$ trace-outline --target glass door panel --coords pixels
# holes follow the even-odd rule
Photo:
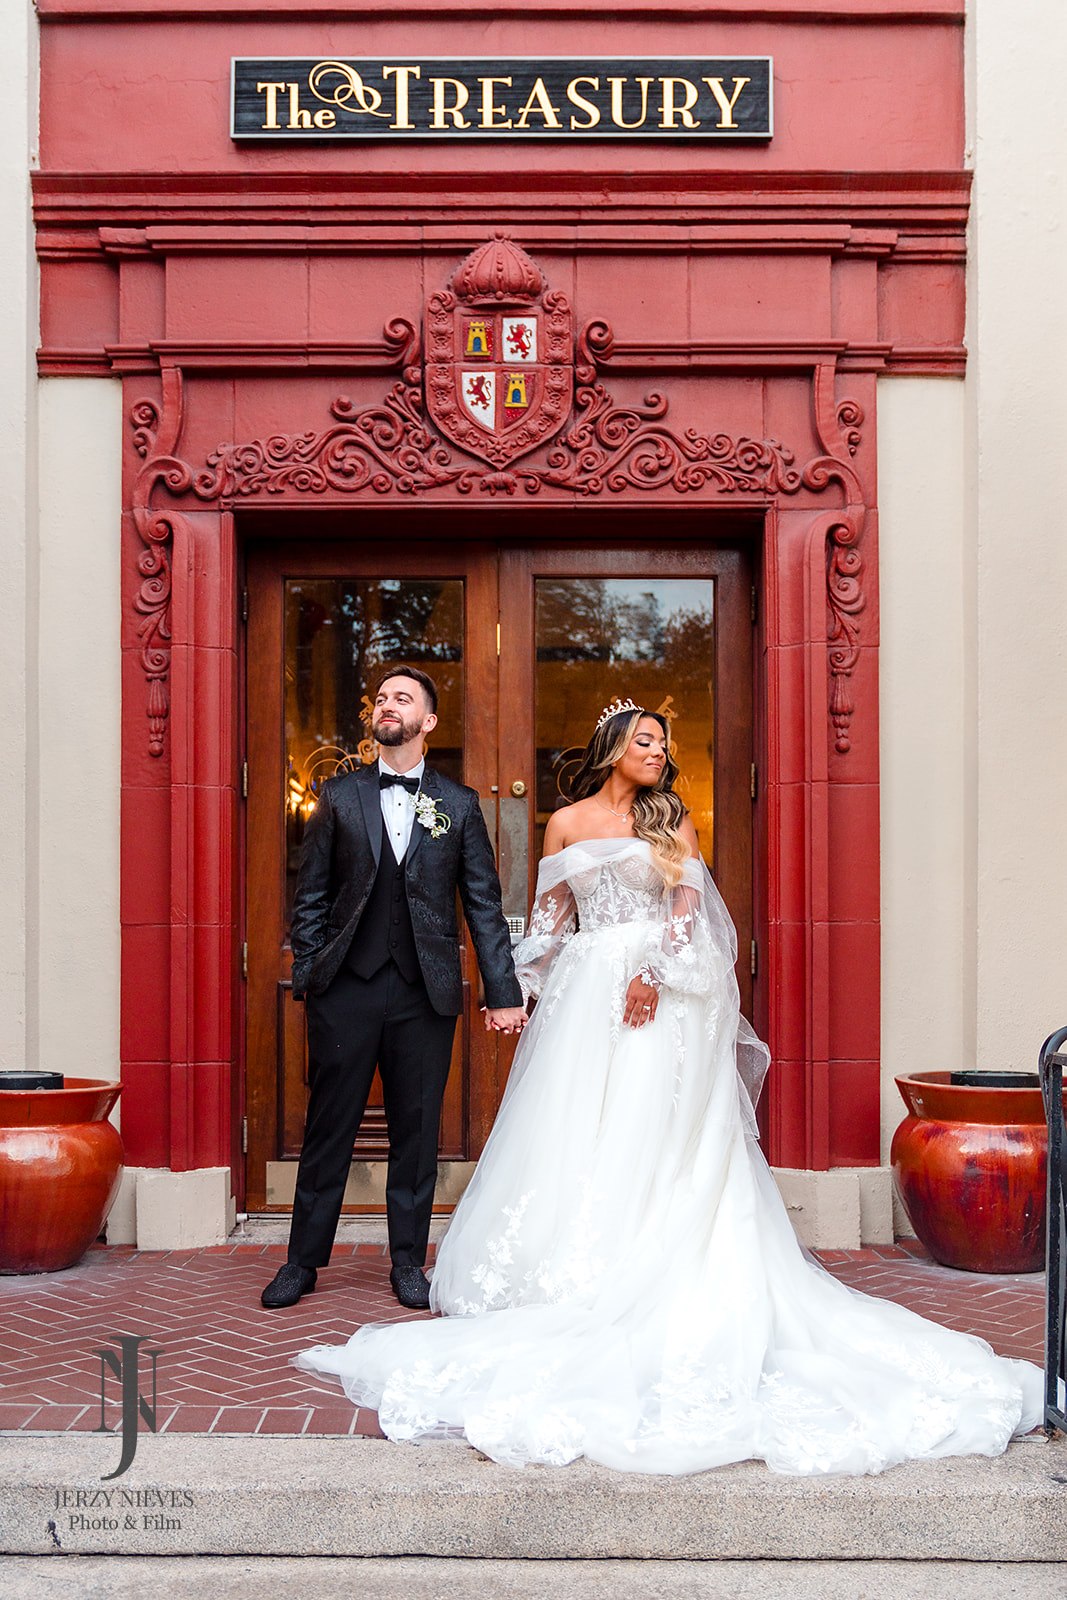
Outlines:
[[[672,753],[682,771],[677,788],[693,816],[705,852],[710,858],[714,847],[715,656],[715,583],[713,578],[578,577],[549,576],[534,579],[535,621],[536,812],[534,838],[539,856],[548,816],[569,798],[568,784],[603,707],[616,698],[628,698],[668,718]]]
[[[501,550],[500,771],[501,853],[507,914],[523,913],[520,883],[532,894],[547,819],[567,799],[567,782],[602,710],[613,699],[630,697],[667,717],[680,774],[678,790],[692,813],[702,849],[736,924],[740,954],[737,970],[743,1004],[750,1013],[754,996],[752,763],[754,758],[752,560],[746,543],[635,544],[631,545],[550,544]],[[505,809],[513,825],[504,827]]]
[[[377,681],[392,661],[420,667],[436,680],[440,694],[439,721],[433,736],[432,760],[447,776],[464,781],[464,585],[462,579],[299,577],[284,582],[284,694],[286,870],[286,937],[304,828],[324,782],[336,773],[376,761],[377,749],[368,731]]]

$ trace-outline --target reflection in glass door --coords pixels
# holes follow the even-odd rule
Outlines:
[[[323,783],[335,773],[377,760],[377,747],[368,734],[374,695],[380,676],[393,661],[419,666],[436,680],[440,694],[439,721],[433,740],[432,763],[455,781],[463,782],[464,704],[464,587],[462,579],[432,579],[303,577],[284,581],[285,693],[286,934],[304,828]]]
[[[666,716],[680,772],[678,790],[692,814],[702,849],[736,924],[740,954],[737,971],[743,1004],[751,1015],[758,964],[753,934],[753,570],[747,545],[707,543],[674,546],[645,544],[622,548],[559,543],[501,551],[500,587],[503,649],[500,664],[500,853],[506,912],[520,917],[530,901],[548,816],[568,798],[568,780],[603,708],[615,698],[630,698]]]
[[[567,798],[569,781],[602,708],[615,697],[628,698],[664,715],[670,724],[672,753],[681,770],[678,790],[692,814],[706,854],[713,851],[714,803],[714,662],[715,658],[714,581],[711,577],[626,578],[549,576],[535,578],[536,716],[535,842],[539,856],[547,817]]]

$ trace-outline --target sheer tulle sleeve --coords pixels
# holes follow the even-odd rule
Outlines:
[[[663,925],[652,935],[638,975],[665,992],[702,999],[709,1031],[725,1026],[736,1028],[736,1068],[747,1092],[749,1111],[746,1120],[753,1134],[756,1130],[754,1113],[770,1060],[769,1050],[740,1013],[740,1000],[735,971],[738,944],[732,920],[703,859],[694,856],[685,865],[681,882],[665,892]]]
[[[549,972],[559,953],[575,932],[577,921],[576,903],[557,854],[543,858],[539,866],[536,891],[527,934],[514,950],[515,972],[521,986],[524,1004],[542,993]]]
[[[664,923],[651,934],[646,954],[638,975],[657,988],[666,988],[689,995],[708,995],[721,983],[726,966],[732,967],[736,955],[736,939],[728,917],[715,915],[718,909],[709,900],[707,887],[715,888],[701,859],[691,858],[684,866],[682,880],[664,893]]]

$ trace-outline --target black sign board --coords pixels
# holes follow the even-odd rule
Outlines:
[[[233,139],[377,139],[684,138],[688,139],[769,138],[772,132],[772,59],[764,56],[696,58],[393,58],[389,59],[235,58],[233,62],[231,131]]]

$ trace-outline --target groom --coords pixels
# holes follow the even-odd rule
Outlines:
[[[381,750],[379,762],[328,780],[308,821],[298,873],[291,923],[293,996],[306,999],[310,1095],[296,1187],[287,1262],[261,1295],[267,1309],[292,1305],[315,1286],[317,1269],[329,1261],[354,1145],[377,1064],[380,1073],[390,1145],[386,1192],[392,1287],[401,1304],[417,1310],[430,1302],[425,1262],[436,1177],[440,1113],[462,994],[455,902],[457,888],[475,945],[487,1001],[486,1026],[510,1033],[526,1023],[491,845],[476,793],[424,765],[423,741],[436,725],[437,690],[432,678],[416,668],[400,667],[387,672],[378,686],[370,729]]]

